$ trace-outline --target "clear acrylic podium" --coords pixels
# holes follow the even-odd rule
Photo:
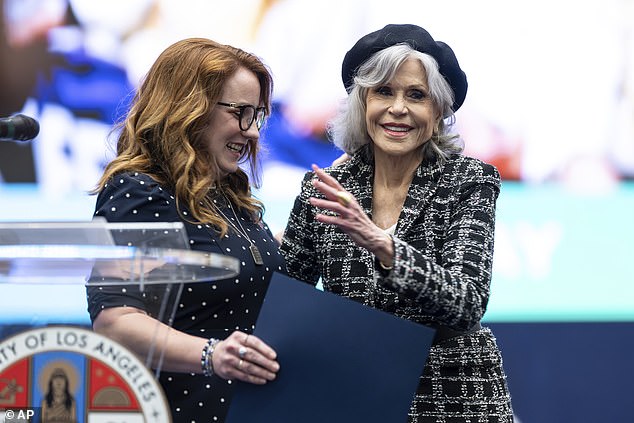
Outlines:
[[[111,223],[97,219],[89,222],[54,222],[0,223],[0,284],[19,284],[33,286],[32,296],[43,295],[37,290],[40,285],[80,284],[90,289],[111,290],[116,293],[138,291],[148,300],[148,312],[159,321],[171,327],[185,284],[225,279],[238,275],[240,267],[239,261],[233,257],[190,250],[183,223]],[[72,421],[137,423],[142,422],[164,423],[172,421],[166,399],[158,382],[162,364],[162,345],[170,335],[158,336],[160,325],[157,324],[152,348],[143,362],[124,346],[88,329],[59,325],[33,329],[0,341],[0,420],[30,413],[38,421],[45,421],[46,386],[51,387],[53,378],[63,374],[77,404]],[[28,309],[28,298],[11,298],[12,302],[23,302]]]
[[[222,255],[191,251],[182,223],[109,223],[101,219],[89,222],[74,222],[0,223],[0,283],[32,283],[36,284],[71,283],[106,285],[134,285],[196,282],[223,279],[237,275],[239,271],[238,259]]]
[[[237,259],[227,256],[190,250],[183,224],[179,222],[155,223],[109,223],[104,220],[97,219],[89,222],[54,222],[0,223],[0,283],[35,284],[83,284],[87,286],[131,286],[143,291],[150,290],[156,300],[154,317],[171,327],[181,293],[185,284],[230,278],[238,274],[240,266]],[[156,362],[150,353],[146,363]],[[160,373],[160,365],[156,370]]]

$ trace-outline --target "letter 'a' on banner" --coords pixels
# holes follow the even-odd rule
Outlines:
[[[394,316],[331,293],[320,291],[312,286],[280,274],[274,273],[253,333],[276,350],[281,368],[276,379],[262,386],[238,382],[226,423],[267,422],[286,423],[362,422],[367,423],[405,423],[421,375],[435,334],[435,330]]]
[[[153,373],[130,351],[121,345],[90,330],[67,326],[51,326],[46,328],[32,329],[15,335],[0,342],[0,421],[10,421],[21,416],[29,416],[30,420],[42,423],[64,421],[99,423],[124,421],[128,423],[170,423],[172,420],[165,396]],[[52,394],[65,396],[63,403],[49,401]]]

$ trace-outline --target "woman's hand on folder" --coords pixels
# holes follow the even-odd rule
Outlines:
[[[239,331],[234,331],[229,337],[217,344],[212,357],[214,373],[225,379],[239,380],[250,383],[257,384],[264,384],[275,379],[276,374],[280,367],[277,358],[276,352],[269,346],[256,336]]]

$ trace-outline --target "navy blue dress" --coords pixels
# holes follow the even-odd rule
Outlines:
[[[114,176],[97,197],[95,216],[101,216],[110,222],[184,222],[191,249],[213,253],[230,255],[239,259],[241,263],[240,274],[234,278],[219,281],[190,283],[184,285],[173,324],[174,328],[194,336],[225,338],[235,330],[252,333],[271,276],[274,271],[285,272],[284,263],[272,234],[266,225],[252,222],[246,214],[237,212],[241,225],[261,252],[265,264],[256,266],[249,250],[249,242],[230,228],[228,234],[221,238],[210,225],[189,223],[179,217],[174,196],[146,174],[127,173]],[[215,376],[211,378],[196,374],[161,372],[160,381],[169,402],[174,422],[221,422],[225,419],[232,392],[231,382]],[[142,294],[138,289],[93,286],[87,289],[88,309],[92,322],[101,310],[108,307],[131,306],[154,313],[147,289]],[[233,212],[220,196],[215,203],[227,217],[235,221]]]

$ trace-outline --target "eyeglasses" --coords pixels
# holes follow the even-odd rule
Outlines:
[[[247,131],[252,125],[254,121],[258,130],[260,130],[264,123],[266,116],[266,107],[256,107],[252,105],[240,105],[236,103],[217,102],[218,105],[229,107],[239,110],[239,125],[241,131]]]

